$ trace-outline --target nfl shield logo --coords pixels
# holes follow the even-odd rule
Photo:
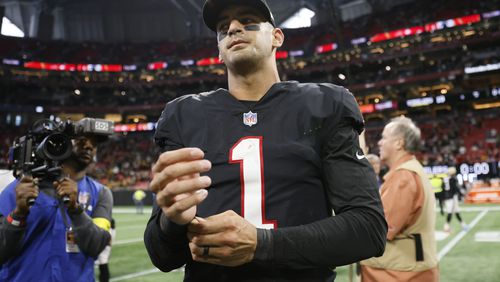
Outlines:
[[[252,126],[256,124],[257,124],[257,113],[252,113],[254,112],[250,111],[247,113],[243,113],[243,123],[246,125],[251,127]]]

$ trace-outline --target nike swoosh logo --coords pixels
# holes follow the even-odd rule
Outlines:
[[[366,157],[365,156],[364,154],[359,154],[359,152],[356,152],[356,156],[358,160],[360,160]]]

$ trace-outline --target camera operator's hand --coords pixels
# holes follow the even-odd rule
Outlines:
[[[78,208],[77,198],[78,190],[77,182],[76,182],[68,177],[64,177],[64,178],[58,181],[53,182],[53,184],[59,197],[64,200],[65,196],[69,201],[65,203],[68,208],[68,209],[73,210]]]
[[[30,206],[29,207],[28,200],[30,199],[34,199],[38,197],[39,191],[38,187],[35,183],[34,179],[30,176],[23,176],[20,180],[16,187],[16,207],[13,213],[17,216],[24,217],[28,215]]]
[[[183,225],[187,224],[193,220],[196,214],[196,206],[200,203],[207,197],[208,193],[206,189],[211,185],[211,179],[207,176],[200,176],[200,173],[209,171],[211,167],[211,163],[204,159],[204,152],[197,148],[184,148],[166,152],[160,155],[152,170],[153,174],[153,178],[150,184],[150,189],[157,194],[156,199],[158,205],[162,210],[166,217],[176,224]]]

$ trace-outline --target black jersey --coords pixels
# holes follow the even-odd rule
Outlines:
[[[375,176],[358,145],[357,136],[363,129],[363,119],[353,96],[344,88],[330,84],[300,84],[296,82],[276,83],[259,102],[253,103],[238,101],[226,90],[220,89],[213,92],[185,96],[168,103],[158,123],[155,139],[164,151],[187,147],[197,147],[205,151],[205,158],[212,162],[212,168],[207,174],[213,180],[207,198],[197,207],[198,216],[205,217],[229,210],[235,211],[259,229],[259,241],[255,261],[243,266],[231,268],[193,262],[188,255],[190,250],[177,250],[183,253],[186,265],[186,281],[206,280],[207,275],[221,281],[301,281],[324,281],[333,280],[333,271],[329,268],[335,266],[335,261],[324,257],[321,245],[315,246],[309,239],[327,240],[331,237],[299,237],[303,232],[300,226],[314,226],[320,222],[331,219],[332,213],[341,214],[359,205],[379,215],[378,220],[384,223],[382,212]],[[279,257],[285,254],[282,250],[288,243],[300,252],[288,256],[285,260]],[[187,242],[179,237],[170,239],[170,244],[186,244],[183,248],[187,248]],[[149,225],[158,225],[158,217],[161,212],[157,209]],[[309,259],[300,253],[301,248],[308,252],[320,252]],[[168,269],[182,262],[177,261],[168,267],[164,261],[161,265]],[[168,245],[168,236],[161,239]],[[281,254],[269,254],[270,250]]]

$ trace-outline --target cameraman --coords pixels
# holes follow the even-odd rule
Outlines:
[[[71,156],[62,162],[63,178],[54,182],[25,176],[9,184],[0,196],[0,281],[94,281],[94,260],[110,241],[110,225],[113,200],[109,189],[86,175],[86,170],[95,158],[98,143],[103,136],[87,135],[73,139],[73,150]],[[27,202],[36,197],[34,205],[30,207]]]

